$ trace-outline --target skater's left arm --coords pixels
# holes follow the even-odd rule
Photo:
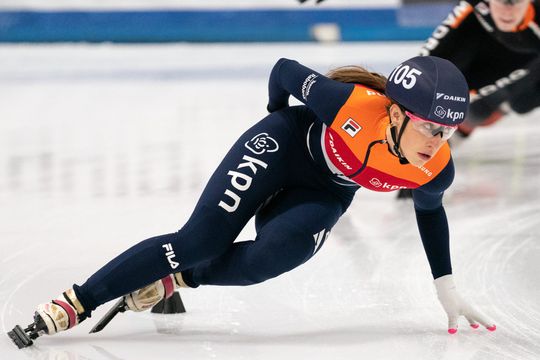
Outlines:
[[[343,105],[344,105],[351,95],[355,87],[353,83],[345,83],[331,79],[293,60],[282,58],[274,65],[270,75],[268,87],[269,93],[269,97],[267,109],[270,113],[287,107],[290,94],[314,111],[318,118],[328,126],[330,126]]]
[[[454,167],[452,159],[437,177],[425,185],[413,190],[413,196],[417,222],[423,245],[431,268],[438,297],[448,317],[448,332],[452,334],[457,332],[459,316],[464,315],[472,328],[477,328],[481,324],[491,331],[496,329],[495,325],[463,300],[457,291],[453,279],[449,243],[449,231],[447,218],[442,203],[443,194],[453,181],[454,175]]]

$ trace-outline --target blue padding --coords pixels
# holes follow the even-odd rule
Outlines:
[[[176,42],[180,41],[201,42],[298,41],[312,41],[311,29],[313,25],[321,23],[333,23],[340,26],[343,41],[372,40],[422,40],[428,37],[432,29],[428,27],[415,27],[405,29],[397,24],[396,9],[336,9],[331,10],[270,10],[210,11],[122,11],[96,12],[69,11],[53,12],[11,11],[0,12],[0,42],[67,42],[76,41],[99,42]]]

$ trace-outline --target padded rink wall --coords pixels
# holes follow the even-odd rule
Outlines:
[[[424,40],[430,35],[433,29],[446,15],[452,6],[452,2],[419,0],[327,0],[319,5],[315,5],[315,0],[308,0],[302,5],[296,0],[234,0],[230,1],[200,0],[40,0],[3,0],[0,4],[0,42],[8,43],[27,42],[33,43],[50,42],[108,42],[131,43],[194,42],[275,42],[338,41],[381,41]]]

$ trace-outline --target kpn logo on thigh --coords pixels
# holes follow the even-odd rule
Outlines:
[[[267,163],[259,159],[249,155],[243,155],[242,160],[237,166],[235,170],[228,171],[227,175],[230,176],[230,185],[224,192],[225,198],[218,203],[218,206],[230,213],[236,212],[242,200],[241,194],[246,191],[251,187],[253,180],[253,176],[256,175],[259,168],[264,169],[268,167]],[[279,143],[267,133],[261,133],[256,135],[251,139],[245,143],[245,148],[255,155],[261,155],[267,152],[271,153],[279,150]]]

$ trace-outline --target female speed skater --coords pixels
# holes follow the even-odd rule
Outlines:
[[[448,333],[457,333],[459,316],[464,316],[475,330],[480,324],[493,332],[497,327],[461,297],[454,284],[449,247],[449,227],[442,201],[444,191],[451,185],[454,177],[454,166],[447,141],[465,118],[469,100],[469,89],[462,74],[450,61],[426,55],[404,61],[393,70],[388,78],[356,66],[337,68],[325,76],[292,60],[280,59],[270,73],[268,110],[270,114],[240,136],[209,180],[190,218],[179,231],[154,237],[138,243],[113,259],[82,283],[73,285],[53,300],[37,306],[32,324],[26,330],[18,326],[9,334],[19,347],[29,346],[35,338],[45,334],[52,335],[74,327],[90,316],[97,307],[115,298],[121,298],[127,310],[140,311],[148,309],[162,299],[170,296],[176,287],[196,288],[201,285],[244,286],[260,283],[296,268],[314,256],[328,239],[331,230],[350,205],[356,191],[362,187],[372,191],[385,192],[406,188],[413,189],[415,214],[420,235],[431,270],[438,297],[448,317]],[[254,216],[257,237],[251,241],[234,242],[244,226]],[[288,99],[292,95],[304,105],[289,106]]]

